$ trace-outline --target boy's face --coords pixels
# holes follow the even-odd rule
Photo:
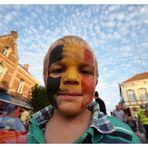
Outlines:
[[[96,73],[95,68],[94,59],[92,54],[88,49],[77,46],[67,45],[60,45],[58,46],[57,46],[51,51],[49,65],[49,70],[47,82],[47,93],[50,103],[58,110],[65,115],[74,115],[79,113],[85,109],[86,109],[92,100],[94,95],[94,92],[96,84]]]

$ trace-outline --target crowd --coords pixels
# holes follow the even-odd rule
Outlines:
[[[137,114],[136,115],[132,115],[131,111],[129,107],[123,107],[123,105],[119,103],[119,104],[116,105],[114,110],[113,111],[112,113],[111,111],[111,116],[115,117],[116,118],[117,118],[123,122],[124,122],[129,125],[134,132],[139,131],[140,133],[144,133],[145,137],[148,143],[148,103],[147,103],[144,105],[140,105],[140,107],[137,111]],[[96,90],[95,95],[95,101],[99,103],[100,109],[100,111],[104,113],[105,114],[107,114],[105,102],[99,97],[99,94]]]
[[[139,131],[140,133],[144,133],[148,143],[148,103],[144,105],[141,105],[139,109],[138,108],[136,116],[131,114],[130,108],[126,108],[124,107],[120,104],[116,105],[115,111],[114,109],[112,113],[111,111],[111,115],[115,117],[129,125],[134,132]]]

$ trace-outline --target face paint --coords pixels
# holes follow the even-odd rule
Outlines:
[[[49,67],[49,72],[47,82],[47,92],[48,98],[51,104],[64,114],[68,115],[79,113],[83,110],[87,108],[88,104],[92,101],[95,87],[94,60],[92,53],[86,48],[85,48],[79,45],[81,44],[66,43],[66,44],[55,47],[51,52],[50,56]]]
[[[57,46],[51,51],[50,56],[49,66],[53,63],[57,61],[60,61],[62,58],[62,53],[64,46],[65,45],[59,45]]]
[[[54,78],[48,77],[47,84],[47,96],[50,104],[54,106],[55,107],[57,107],[55,96],[55,95],[57,92],[58,90],[59,92],[60,81],[61,77],[57,78]]]
[[[87,107],[90,102],[91,102],[93,97],[95,84],[94,83],[94,78],[92,77],[88,78],[86,77],[82,77],[81,81],[82,89],[82,93],[84,94],[88,94],[90,95],[86,98],[85,99],[81,107],[82,109]]]
[[[60,81],[61,77],[57,78],[53,78],[49,76],[48,76],[47,83],[47,96],[50,103],[52,105],[56,107],[56,102],[55,95],[57,92],[58,90],[59,92]],[[51,52],[50,57],[49,66],[49,68],[51,64],[62,59],[62,52],[64,45],[58,45],[60,46],[56,46]],[[48,74],[49,75],[49,71]]]
[[[93,62],[93,57],[91,52],[86,48],[84,48],[84,61],[85,61],[92,64]]]
[[[91,101],[92,101],[94,92],[95,85],[94,80],[94,73],[93,71],[92,75],[82,76],[84,75],[80,72],[83,71],[83,68],[81,69],[78,68],[80,63],[80,65],[82,64],[83,66],[83,63],[88,64],[89,70],[92,68],[89,68],[93,65],[93,61],[94,61],[92,53],[86,48],[82,49],[83,48],[75,50],[77,49],[71,47],[67,48],[69,50],[65,50],[65,48],[64,46],[64,51],[69,54],[64,54],[66,55],[73,55],[71,58],[70,57],[68,62],[68,56],[65,59],[64,56],[62,60],[69,68],[70,66],[70,71],[69,69],[68,72],[65,73],[61,79],[60,85],[60,89],[68,90],[77,92],[81,92],[81,93],[84,97],[83,96],[83,100],[81,103],[81,109],[82,109],[86,108]],[[65,79],[72,81],[79,82],[79,85],[65,85],[64,82]],[[76,68],[74,71],[71,67],[73,67],[73,64]],[[79,51],[79,53],[74,53],[77,51]],[[84,67],[85,71],[87,68],[85,69]],[[72,59],[73,57],[73,61]]]
[[[85,94],[87,93],[91,95],[86,99],[84,101],[81,107],[83,108],[87,106],[92,100],[94,92],[95,83],[94,82],[94,76],[90,76],[92,77],[82,77],[81,82],[82,89],[82,93]],[[86,48],[84,50],[84,61],[88,61],[87,62],[92,64],[93,62],[93,57],[91,52]]]
[[[74,69],[73,66],[74,64],[74,67],[79,64],[79,60],[84,59],[84,48],[83,48],[76,44],[74,46],[71,42],[71,44],[68,44],[64,45],[63,53],[63,57],[62,62],[63,63],[68,67],[72,67],[73,68],[68,69],[68,71],[62,76],[60,84],[60,89],[63,90],[67,90],[71,89],[72,90],[76,90],[78,92],[82,92],[81,85],[65,85],[64,83],[65,79],[72,81],[76,81],[80,83],[81,83],[81,78],[79,73],[78,75],[78,71],[75,67]]]

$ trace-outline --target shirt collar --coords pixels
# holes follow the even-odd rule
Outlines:
[[[90,123],[90,126],[88,127],[93,127],[97,129],[98,132],[99,130],[99,132],[104,134],[107,133],[113,133],[111,132],[115,131],[115,129],[107,117],[109,117],[102,112],[100,112],[99,104],[96,102],[92,102],[90,106],[89,107],[89,108],[92,112],[92,119]]]
[[[89,127],[94,127],[99,132],[103,134],[107,133],[111,133],[115,130],[113,126],[109,120],[108,118],[107,120],[107,115],[106,115],[102,112],[100,112],[99,104],[96,102],[92,102],[88,108],[88,109],[92,111],[92,119],[91,119]],[[37,122],[34,122],[35,127],[36,126],[39,126],[42,131],[45,131],[45,128],[47,123],[49,119],[52,115],[54,111],[54,110],[53,106],[50,105],[46,107],[32,115],[30,119],[30,123],[32,123],[32,122],[35,118]]]

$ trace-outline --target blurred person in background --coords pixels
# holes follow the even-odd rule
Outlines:
[[[121,107],[122,106],[118,104],[117,106],[116,104],[116,108],[117,109],[113,110],[112,115],[113,116],[119,119],[124,122],[126,122],[126,116],[124,112]]]
[[[106,106],[103,100],[99,97],[99,94],[96,90],[95,93],[95,101],[99,103],[100,111],[104,113],[105,114],[107,114],[106,110]]]
[[[123,110],[125,114],[125,119],[126,117],[125,121],[132,129],[135,133],[137,129],[137,127],[136,122],[134,118],[132,117],[131,113],[130,108],[124,108]]]
[[[137,118],[138,124],[138,129],[140,133],[144,133],[145,132],[141,119],[145,111],[144,107],[145,109],[145,106],[144,105],[140,105],[140,108],[138,110],[138,120]]]
[[[26,128],[28,128],[28,124],[29,116],[30,115],[29,111],[25,110],[27,109],[22,108],[21,110],[20,117],[21,121],[22,121]]]
[[[148,143],[148,103],[146,104],[144,105],[146,106],[141,106],[141,108],[138,113],[138,116],[141,123],[143,125],[145,136],[147,140]]]

